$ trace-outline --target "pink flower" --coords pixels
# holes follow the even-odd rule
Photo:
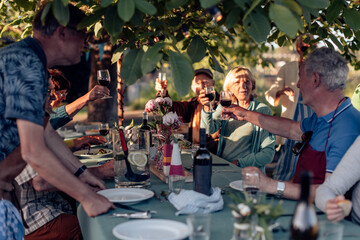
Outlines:
[[[167,126],[171,126],[171,125],[175,124],[177,125],[179,121],[178,115],[177,114],[173,112],[171,112],[167,113],[167,114],[163,116],[163,124]]]
[[[159,97],[154,100],[160,105],[164,104],[165,102],[164,98],[160,97]]]
[[[164,100],[166,105],[170,106],[171,108],[172,104],[172,99],[168,97],[165,97]]]
[[[152,112],[156,110],[159,106],[159,105],[155,100],[151,99],[152,100],[149,100],[145,106],[145,111],[148,112]]]

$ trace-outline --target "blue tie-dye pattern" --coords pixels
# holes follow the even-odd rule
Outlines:
[[[0,161],[13,151],[20,143],[16,122],[16,119],[23,119],[43,126],[43,118],[44,114],[43,107],[45,101],[47,88],[46,73],[43,63],[38,56],[28,45],[24,40],[0,49],[0,130],[1,134],[0,139]],[[35,40],[30,40],[36,44]]]

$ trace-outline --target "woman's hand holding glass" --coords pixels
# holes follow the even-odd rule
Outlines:
[[[108,87],[108,84],[109,86],[111,80],[109,71],[106,69],[101,69],[103,70],[98,70],[97,73],[97,77],[98,83],[102,86]],[[105,96],[101,99],[105,99],[112,98],[111,96]]]

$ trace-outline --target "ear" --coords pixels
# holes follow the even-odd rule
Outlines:
[[[313,80],[313,84],[315,88],[319,87],[321,80],[320,75],[316,72],[313,73],[314,79]]]
[[[66,33],[65,31],[65,27],[61,26],[60,26],[56,29],[55,34],[60,38],[58,39],[65,40]]]
[[[256,82],[254,80],[252,83],[252,90],[255,90],[256,86]]]

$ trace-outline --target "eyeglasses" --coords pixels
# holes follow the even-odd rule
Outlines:
[[[61,97],[66,97],[68,93],[66,92],[55,91],[55,93]]]
[[[312,131],[308,131],[304,133],[301,138],[302,138],[302,142],[299,142],[295,144],[292,150],[295,155],[299,155],[308,144],[310,141],[313,133]]]

